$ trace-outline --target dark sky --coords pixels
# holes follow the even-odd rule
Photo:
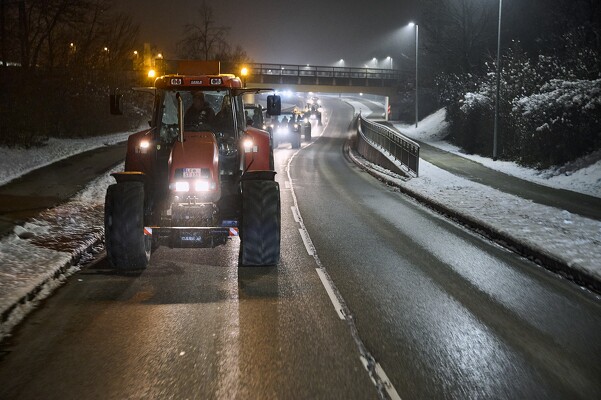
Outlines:
[[[381,61],[389,55],[396,59],[403,53],[411,52],[412,33],[401,29],[416,16],[417,0],[345,0],[338,1],[300,0],[296,2],[271,0],[207,0],[207,4],[212,5],[218,24],[231,27],[229,37],[233,46],[240,44],[255,62],[294,64],[333,65],[342,58],[347,66],[362,66],[374,57],[380,60],[378,67],[389,68],[390,61]],[[120,4],[121,8],[132,15],[141,28],[140,37],[142,41],[158,45],[167,58],[176,58],[175,43],[182,37],[185,23],[191,23],[197,15],[201,0],[123,0]]]

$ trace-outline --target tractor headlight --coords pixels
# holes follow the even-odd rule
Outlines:
[[[178,181],[171,185],[173,190],[174,189],[177,192],[186,192],[190,190],[190,186],[189,182],[185,181]]]
[[[148,150],[150,147],[150,141],[146,139],[140,141],[137,148],[136,147],[136,152],[139,153],[146,154]]]
[[[254,144],[252,138],[246,138],[243,140],[243,144],[244,152],[247,153],[252,152]]]
[[[210,187],[210,184],[208,180],[200,180],[195,182],[195,191],[209,191]]]
[[[306,116],[303,121],[306,123],[310,121],[309,120]]]

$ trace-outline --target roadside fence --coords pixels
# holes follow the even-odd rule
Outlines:
[[[370,161],[383,167],[405,175],[418,177],[419,171],[419,152],[420,148],[419,144],[390,128],[384,125],[365,119],[359,113],[357,124],[358,139],[357,148],[358,152],[365,158]],[[399,164],[404,167],[400,169]]]

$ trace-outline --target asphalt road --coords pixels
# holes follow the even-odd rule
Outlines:
[[[172,249],[161,247],[153,254],[149,268],[140,274],[122,275],[110,270],[104,259],[76,274],[21,325],[0,347],[0,399],[238,398],[285,399],[377,399],[378,391],[360,361],[360,345],[375,358],[402,399],[529,398],[601,398],[601,337],[601,303],[599,298],[419,206],[416,202],[377,181],[345,159],[343,148],[352,109],[333,99],[326,103],[328,113],[323,135],[296,154],[284,144],[276,151],[277,178],[282,188],[282,259],[276,268],[237,268],[238,241],[213,249]],[[330,276],[348,319],[341,319],[315,270],[321,265]],[[304,226],[310,238],[303,239],[298,228]]]

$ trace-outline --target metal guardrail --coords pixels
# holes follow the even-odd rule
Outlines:
[[[395,160],[405,167],[417,178],[419,174],[419,152],[420,148],[419,144],[388,127],[365,119],[359,113],[357,127],[358,133],[363,140],[373,148],[386,156],[390,156]],[[374,162],[379,163],[373,156],[368,155],[367,159]],[[361,154],[365,157],[367,155]]]

